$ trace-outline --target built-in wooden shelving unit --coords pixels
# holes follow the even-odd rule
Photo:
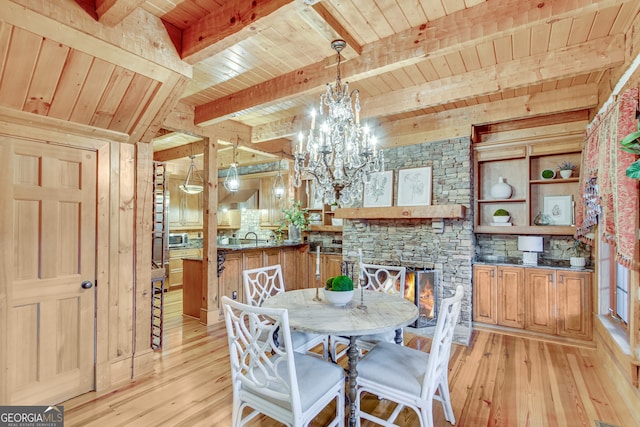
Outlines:
[[[432,205],[428,206],[402,206],[386,207],[364,208],[340,208],[335,211],[335,218],[356,219],[417,219],[440,218],[464,218],[466,214],[466,207],[463,205]]]

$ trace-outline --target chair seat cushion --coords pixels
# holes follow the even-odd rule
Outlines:
[[[412,348],[385,342],[379,342],[358,362],[357,368],[358,372],[358,380],[368,380],[390,388],[399,390],[414,395],[419,395],[421,391],[429,354]]]
[[[376,334],[364,335],[357,338],[359,342],[363,341],[371,344],[381,342],[394,343],[395,337],[395,331],[389,331],[385,332]]]
[[[333,364],[305,354],[294,352],[294,356],[298,386],[300,393],[301,408],[303,412],[310,408],[312,405],[326,397],[327,391],[337,383],[343,383],[344,379],[344,370],[341,366]],[[291,408],[291,402],[267,398],[270,402],[287,409]],[[284,364],[279,364],[278,373],[288,382],[288,373]],[[283,393],[287,393],[282,388],[281,384],[272,384],[274,392]],[[258,390],[262,394],[268,394],[269,385]],[[259,371],[255,373],[259,376]]]
[[[294,351],[298,351],[298,349],[306,349],[307,344],[315,342],[315,343],[320,344],[324,337],[321,335],[315,334],[296,331],[291,331],[291,338],[294,350]]]

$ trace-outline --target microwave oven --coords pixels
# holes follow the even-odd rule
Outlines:
[[[168,248],[182,248],[188,246],[189,241],[188,234],[186,233],[170,233],[169,236]]]

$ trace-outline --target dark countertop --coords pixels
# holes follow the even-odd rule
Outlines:
[[[538,259],[538,265],[527,265],[523,264],[522,259],[514,257],[494,256],[479,256],[472,264],[487,265],[500,265],[515,266],[531,268],[550,268],[574,271],[587,271],[594,272],[593,268],[589,266],[582,268],[571,267],[569,260],[547,259],[542,258]]]
[[[257,244],[255,243],[230,244],[226,245],[218,244],[217,247],[218,251],[223,251],[227,252],[232,251],[242,251],[259,250],[269,248],[299,247],[308,244],[303,242],[295,243],[284,243],[262,242],[258,242]]]

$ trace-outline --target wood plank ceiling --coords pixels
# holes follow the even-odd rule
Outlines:
[[[180,89],[179,102],[194,109],[196,125],[205,126],[230,120],[251,128],[246,145],[278,154],[294,136],[309,125],[308,114],[327,84],[336,81],[336,54],[329,46],[337,37],[347,40],[341,70],[342,79],[360,91],[363,117],[385,147],[413,144],[443,138],[470,135],[472,125],[580,111],[585,113],[599,104],[599,82],[618,74],[625,61],[625,35],[640,11],[638,0],[374,0],[366,2],[359,0],[181,0],[96,0],[94,13],[98,24],[115,27],[136,14],[157,19],[183,61],[192,66],[192,79]],[[95,58],[69,47],[6,25],[0,28],[0,58],[1,62],[0,105],[130,133],[143,114],[125,114],[149,104],[165,79],[107,60]],[[163,149],[193,141],[169,135],[169,142],[160,137],[158,144]],[[76,0],[86,11],[93,7],[92,1]],[[32,69],[31,79],[22,72],[26,67]],[[31,0],[13,0],[25,4]]]

